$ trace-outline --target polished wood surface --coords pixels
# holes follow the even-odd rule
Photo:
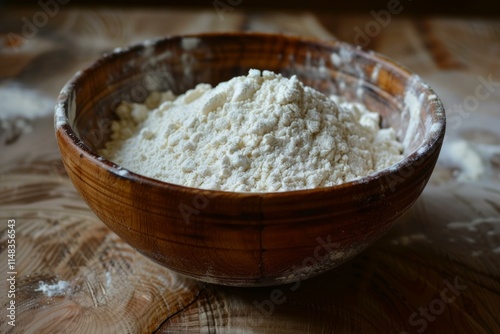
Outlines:
[[[425,332],[494,333],[500,330],[497,316],[500,312],[499,260],[500,184],[498,155],[481,156],[482,161],[489,169],[474,180],[460,180],[463,170],[444,159],[440,160],[427,187],[417,202],[382,239],[349,262],[315,278],[277,287],[265,288],[232,288],[200,283],[178,275],[140,255],[113,233],[89,210],[64,172],[54,137],[51,111],[40,117],[23,120],[22,112],[2,123],[0,213],[5,224],[1,227],[1,275],[6,275],[7,219],[16,219],[17,261],[17,323],[15,329],[8,324],[3,312],[0,324],[3,333],[43,333],[64,332],[87,333],[159,332],[170,333],[226,332],[297,333],[311,332],[378,333]],[[270,12],[246,13],[236,8],[221,19],[212,9],[200,12],[182,11],[62,11],[15,53],[11,47],[2,49],[0,73],[4,88],[11,83],[21,84],[24,90],[53,101],[64,83],[77,71],[105,52],[151,37],[172,34],[228,30],[261,30],[337,39],[352,43],[358,40],[355,28],[363,29],[374,20],[371,16],[336,16]],[[395,17],[377,36],[369,36],[367,47],[390,56],[417,73],[432,86],[443,100],[451,122],[447,133],[478,147],[495,148],[500,142],[497,124],[500,99],[497,86],[489,86],[491,95],[480,102],[473,112],[460,114],[458,108],[475,96],[476,88],[483,80],[497,82],[500,77],[498,22],[482,20],[414,19]],[[19,19],[34,12],[11,13],[0,20],[4,38],[11,31],[20,33]],[[42,284],[54,284],[61,281],[69,284],[60,294],[50,296],[39,289]],[[3,310],[8,304],[6,280],[1,279]]]

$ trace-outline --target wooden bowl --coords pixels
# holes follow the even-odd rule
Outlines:
[[[142,254],[174,271],[202,281],[235,286],[259,286],[280,284],[300,280],[322,273],[352,258],[381,237],[400,216],[412,205],[424,188],[434,168],[445,132],[445,114],[441,103],[432,90],[415,75],[381,55],[365,52],[338,41],[321,41],[283,35],[254,33],[225,33],[169,37],[141,44],[106,55],[68,82],[60,94],[55,111],[55,130],[63,162],[74,185],[97,216],[113,231]],[[382,115],[384,126],[393,126],[405,147],[404,159],[391,167],[355,181],[336,186],[308,190],[268,193],[243,193],[201,190],[159,181],[131,172],[96,154],[110,136],[110,124],[116,117],[113,110],[120,101],[143,102],[149,91],[171,89],[176,93],[181,93],[201,82],[216,84],[239,75],[246,75],[250,68],[267,69],[289,76],[295,74],[306,84],[326,93],[335,93],[361,102]]]

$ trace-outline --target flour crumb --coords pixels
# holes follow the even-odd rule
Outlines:
[[[443,151],[441,159],[442,161],[451,166],[458,167],[459,169],[456,173],[458,182],[476,181],[486,174],[486,167],[479,151],[472,144],[465,140],[459,139],[457,140],[448,140],[443,145]]]
[[[172,183],[196,188],[243,192],[269,192],[307,189],[336,185],[357,179],[390,166],[402,159],[402,144],[397,141],[395,132],[392,128],[380,129],[380,114],[370,111],[362,104],[348,102],[339,97],[329,97],[301,83],[295,75],[290,78],[271,72],[252,69],[247,76],[236,77],[213,88],[207,84],[200,84],[183,94],[176,97],[170,92],[155,95],[154,107],[124,102],[119,105],[116,112],[120,120],[113,122],[111,139],[99,154],[129,170],[149,177]]]
[[[70,286],[69,282],[61,280],[60,279],[57,283],[53,284],[48,284],[44,282],[40,281],[39,283],[39,287],[34,291],[40,291],[49,297],[57,296],[61,296],[65,295],[68,290]]]

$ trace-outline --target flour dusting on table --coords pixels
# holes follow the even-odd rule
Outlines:
[[[44,282],[40,281],[38,289],[35,289],[35,291],[39,291],[43,293],[47,296],[50,297],[57,296],[61,296],[65,295],[68,291],[70,287],[70,283],[66,281],[60,280],[57,283],[53,284],[48,284]]]

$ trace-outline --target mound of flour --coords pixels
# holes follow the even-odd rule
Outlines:
[[[393,129],[379,129],[379,114],[369,111],[361,104],[344,102],[338,97],[329,97],[303,84],[294,76],[289,79],[269,71],[250,70],[248,76],[236,77],[213,88],[207,84],[200,84],[176,98],[171,92],[151,94],[144,104],[122,103],[117,109],[119,120],[113,123],[111,139],[99,154],[127,169],[146,176],[168,182],[196,188],[246,192],[267,192],[306,189],[340,184],[385,168],[402,159],[402,145],[397,140]]]

